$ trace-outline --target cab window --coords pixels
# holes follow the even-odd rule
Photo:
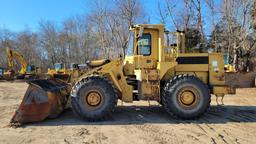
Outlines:
[[[144,34],[139,38],[138,43],[138,51],[139,49],[138,54],[139,55],[147,56],[151,55],[151,35],[149,34]]]
[[[127,46],[126,56],[132,56],[134,53],[134,44],[133,46],[134,42],[134,32],[132,31],[131,30],[130,34]]]

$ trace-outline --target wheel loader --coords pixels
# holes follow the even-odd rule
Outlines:
[[[185,36],[183,32],[171,32],[165,31],[164,25],[156,25],[143,24],[131,26],[129,40],[125,57],[113,60],[101,60],[88,62],[89,70],[78,78],[71,89],[67,87],[63,86],[52,91],[57,97],[61,98],[59,91],[66,90],[63,97],[67,97],[67,91],[70,90],[71,102],[71,106],[75,114],[85,120],[96,121],[107,118],[113,111],[117,104],[118,99],[124,102],[131,103],[140,100],[152,100],[157,101],[165,108],[166,112],[179,118],[186,119],[194,119],[199,117],[205,113],[211,102],[211,95],[222,96],[229,94],[235,94],[235,88],[225,84],[224,65],[223,55],[219,53],[186,53],[185,48]],[[29,122],[29,115],[22,115],[23,112],[21,106],[13,117],[12,122],[19,122],[24,123]],[[49,94],[43,93],[47,103],[47,95],[50,102]],[[24,121],[18,119],[26,116],[28,120]],[[34,97],[36,96],[30,95],[30,102]],[[65,104],[60,105],[61,110]],[[37,88],[41,85],[37,83]],[[36,114],[40,116],[40,111]],[[51,112],[49,109],[49,116]]]

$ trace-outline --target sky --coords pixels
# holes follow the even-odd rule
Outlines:
[[[0,0],[0,28],[4,28],[9,29],[12,31],[21,31],[28,28],[32,30],[32,31],[36,31],[38,27],[38,23],[42,20],[46,20],[53,21],[59,23],[70,17],[81,14],[89,13],[90,11],[90,7],[88,7],[88,2],[91,0]],[[145,7],[153,7],[154,4],[155,6],[156,1],[154,0],[143,0],[148,2],[145,3]]]
[[[54,21],[52,22],[60,23],[69,18],[73,16],[89,13],[91,9],[90,4],[89,4],[91,0],[0,0],[0,28],[8,29],[12,31],[17,32],[21,31],[25,29],[29,29],[32,31],[37,31],[40,21],[45,20]],[[153,24],[159,23],[159,18],[156,17],[158,9],[157,6],[158,1],[163,2],[165,0],[141,0],[144,7],[147,12],[147,16],[145,17],[150,17],[150,23],[155,23]],[[220,0],[215,0],[218,1]]]
[[[39,21],[43,20],[47,20],[54,21],[59,23],[72,16],[88,12],[88,10],[86,6],[86,0],[0,0],[0,28],[5,28],[9,29],[13,31],[20,31],[24,29],[25,28],[29,28],[33,30],[37,30]]]

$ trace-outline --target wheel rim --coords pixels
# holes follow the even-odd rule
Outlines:
[[[101,92],[95,91],[90,91],[86,97],[86,103],[91,106],[94,107],[98,106],[101,102],[102,97],[100,93]]]
[[[191,87],[186,87],[184,88],[179,92],[178,97],[179,104],[183,107],[191,108],[195,106],[198,103],[199,99],[199,95],[197,90]]]

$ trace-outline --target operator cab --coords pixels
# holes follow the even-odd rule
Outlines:
[[[64,69],[64,64],[62,63],[55,63],[54,66],[55,71],[59,71],[63,69]]]
[[[127,77],[127,83],[133,87],[136,92],[134,94],[134,100],[139,99],[144,99],[159,100],[159,95],[160,91],[159,86],[162,78],[166,73],[168,69],[162,70],[176,64],[175,60],[178,54],[179,48],[185,46],[181,38],[185,35],[181,32],[175,32],[173,33],[166,31],[164,25],[159,25],[139,25],[131,26],[130,31],[129,40],[127,46],[126,56],[124,61],[124,65],[123,69],[124,73]]]
[[[26,72],[28,73],[32,73],[36,71],[36,69],[35,65],[31,65],[27,66]]]
[[[172,32],[166,31],[164,25],[135,25],[130,28],[129,42],[128,40],[126,55],[124,63],[124,69],[125,75],[135,75],[134,70],[139,69],[157,69],[157,68],[161,62],[173,62],[176,57],[178,57],[178,53],[185,53],[185,35],[183,31]]]
[[[159,60],[159,39],[162,39],[160,34],[158,33],[164,32],[164,25],[133,25],[135,26],[131,26],[130,31],[129,39],[127,47],[126,56],[124,62],[124,74],[127,75],[133,75],[135,74],[135,70],[145,69],[156,69],[157,67],[157,63]]]

